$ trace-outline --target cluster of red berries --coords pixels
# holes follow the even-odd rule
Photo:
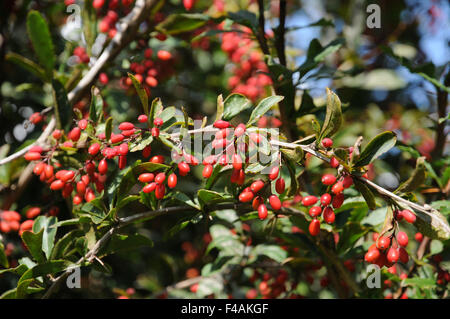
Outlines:
[[[236,64],[232,71],[233,75],[228,79],[228,84],[232,92],[239,93],[247,96],[254,101],[265,95],[265,87],[272,84],[271,78],[267,76],[268,68],[264,62],[262,54],[258,51],[254,42],[251,38],[251,29],[243,27],[242,32],[228,32],[223,34],[221,48],[228,56],[232,62]]]
[[[114,37],[117,31],[116,24],[119,18],[119,14],[124,16],[128,14],[131,6],[134,0],[111,0],[107,1],[103,0],[93,0],[92,5],[97,12],[98,17],[102,17],[98,25],[99,31],[103,33],[107,33],[110,38]]]
[[[172,55],[169,51],[163,50],[159,50],[155,55],[151,47],[144,50],[143,59],[139,62],[135,61],[130,64],[130,70],[138,81],[142,83],[147,92],[150,96],[150,88],[153,88],[157,86],[159,82],[171,76],[174,72],[172,60]],[[132,80],[128,77],[122,77],[121,82],[121,86],[126,90],[133,88]]]
[[[244,296],[248,299],[255,299],[260,296],[264,299],[271,299],[279,297],[283,293],[287,292],[288,276],[289,276],[287,271],[283,269],[280,269],[274,273],[266,272],[261,275],[256,269],[253,274],[249,279],[250,283],[254,283],[260,279],[257,289],[253,288],[248,290]]]
[[[407,252],[405,249],[409,242],[408,235],[402,231],[394,232],[389,236],[385,236],[384,234],[380,237],[378,233],[374,233],[373,240],[375,243],[370,246],[364,258],[366,262],[378,265],[380,268],[384,266],[391,267],[399,261],[405,264],[410,260]],[[414,223],[416,219],[414,213],[407,209],[400,211],[398,210],[394,211],[394,218],[397,222],[403,219],[409,223]],[[421,240],[420,236],[417,237]]]
[[[21,219],[21,215],[18,212],[14,211],[0,211],[0,232],[4,233],[15,232],[19,231],[20,236],[25,230],[29,230],[31,229],[33,224],[33,220],[27,220],[22,223],[20,223]]]
[[[80,46],[79,46],[75,48],[73,52],[73,55],[78,58],[79,63],[87,64],[90,62],[90,58],[86,51],[84,47]]]

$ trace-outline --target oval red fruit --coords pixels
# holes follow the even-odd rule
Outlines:
[[[282,205],[281,206],[281,202],[278,196],[274,195],[271,195],[269,198],[269,202],[273,210],[280,210]]]
[[[173,188],[176,187],[177,183],[177,175],[175,173],[171,173],[173,174],[170,174],[168,178],[168,182],[167,183],[169,188]]]
[[[319,234],[320,230],[320,221],[317,219],[313,219],[310,223],[308,228],[309,232],[312,236],[317,236]]]

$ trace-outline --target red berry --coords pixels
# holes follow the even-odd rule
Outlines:
[[[143,187],[143,192],[145,193],[149,193],[153,192],[156,188],[157,184],[154,182],[151,183]]]
[[[330,163],[331,167],[336,168],[340,165],[338,161],[335,157],[332,157],[330,161]]]
[[[258,208],[258,218],[259,216],[260,220],[263,220],[267,218],[268,212],[267,208],[264,204],[260,204]]]
[[[95,9],[99,9],[103,7],[105,0],[93,0],[92,5]]]
[[[52,134],[53,137],[58,140],[59,139],[62,137],[63,133],[63,131],[56,129],[55,129]]]
[[[78,126],[81,130],[85,130],[88,124],[88,121],[85,119],[83,119],[78,122]]]
[[[318,200],[316,196],[309,195],[311,196],[307,196],[303,197],[302,202],[303,205],[306,206],[311,206],[315,204]]]
[[[40,160],[41,158],[41,154],[37,152],[27,152],[24,156],[24,158],[28,161],[33,161]]]
[[[141,114],[140,116],[139,114],[138,121],[138,122],[143,123],[147,122],[148,120],[148,119],[147,115],[143,114]]]
[[[155,182],[158,184],[162,184],[165,181],[166,177],[165,173],[163,172],[159,173],[158,173],[155,178]]]
[[[316,217],[320,216],[322,212],[322,208],[319,206],[314,206],[309,209],[309,215],[312,217]]]
[[[324,185],[331,185],[335,183],[336,181],[336,177],[334,175],[330,174],[327,174],[323,175],[321,180]]]
[[[332,204],[333,208],[337,209],[341,207],[344,201],[344,194],[342,193],[338,193],[340,194],[335,195],[332,201]]]
[[[402,211],[401,210],[401,214],[405,220],[406,221],[409,223],[414,223],[416,221],[416,217],[414,213],[411,211],[407,209]]]
[[[78,141],[81,135],[81,129],[78,127],[74,127],[68,134],[68,138],[73,141]]]
[[[234,134],[236,137],[240,137],[241,136],[245,133],[246,129],[246,128],[245,124],[241,123],[236,127]]]
[[[377,248],[381,250],[385,250],[385,249],[389,248],[391,242],[389,238],[384,236],[383,236],[379,238],[378,237]]]
[[[332,199],[330,194],[326,193],[321,196],[320,201],[323,206],[327,206],[331,203],[331,199]]]
[[[171,173],[173,174],[170,174],[168,178],[168,182],[167,183],[169,188],[173,188],[176,187],[177,183],[177,175],[175,173]]]
[[[191,10],[194,5],[194,0],[183,0],[183,4],[185,8],[187,11]]]
[[[212,174],[213,170],[213,166],[210,164],[206,164],[203,169],[203,170],[202,174],[204,178],[209,178]]]
[[[128,145],[127,143],[123,143],[119,146],[118,153],[118,154],[123,156],[127,155],[129,150]]]
[[[99,162],[98,166],[98,170],[101,175],[106,174],[108,170],[108,166],[106,161],[107,160],[103,159]]]
[[[253,192],[256,193],[260,191],[264,186],[264,182],[260,180],[253,182],[250,187]]]
[[[236,170],[240,170],[242,167],[242,160],[240,156],[241,155],[235,154],[233,154],[232,161],[233,168]]]
[[[415,234],[415,240],[419,242],[422,242],[423,238],[423,234],[419,232]]]
[[[110,139],[111,143],[115,144],[123,141],[124,140],[124,136],[121,134],[112,134]]]
[[[399,245],[405,247],[408,245],[409,240],[408,236],[405,232],[401,231],[399,233],[398,231],[397,238],[396,236]]]
[[[160,184],[156,186],[155,191],[155,197],[158,199],[163,199],[165,194],[165,188],[164,184]]]
[[[253,199],[252,204],[253,209],[257,211],[260,205],[264,203],[264,199],[260,196],[257,196]]]
[[[344,188],[346,189],[352,186],[353,184],[353,180],[351,176],[348,175],[344,177],[342,183]]]
[[[153,173],[143,173],[139,175],[138,180],[143,183],[148,183],[153,181],[155,177]]]
[[[101,145],[97,143],[93,143],[90,147],[89,146],[88,153],[93,156],[97,154],[99,152]]]
[[[39,215],[41,213],[41,209],[38,207],[31,207],[27,210],[26,215],[26,216],[28,219],[32,219]]]
[[[280,178],[276,181],[275,188],[278,194],[282,194],[285,190],[285,183],[284,179],[280,177]]]
[[[104,85],[108,84],[109,80],[109,79],[106,73],[100,73],[99,75],[99,79],[100,83]]]
[[[400,247],[399,250],[399,258],[402,263],[406,264],[409,260],[409,256],[406,250],[402,247]]]
[[[50,186],[50,189],[55,190],[59,190],[63,188],[64,186],[64,182],[60,180],[56,180],[52,182]]]
[[[273,181],[273,180],[277,179],[277,178],[279,174],[279,167],[277,166],[275,166],[271,168],[269,175],[269,179]]]
[[[343,192],[344,188],[343,184],[341,181],[336,183],[332,186],[331,190],[334,194],[338,194]]]
[[[166,61],[170,59],[171,59],[172,56],[170,52],[163,50],[159,50],[157,54],[157,57],[161,60]]]
[[[219,120],[217,121],[212,125],[216,128],[220,129],[224,129],[229,127],[232,125],[228,122],[223,120]]]
[[[332,146],[333,144],[333,143],[332,139],[328,138],[324,138],[322,141],[322,145],[326,148],[328,148]]]
[[[181,162],[178,164],[178,168],[180,176],[186,176],[190,171],[190,165],[185,162]]]
[[[122,122],[119,126],[119,128],[121,131],[130,130],[134,128],[134,124],[129,122]]]
[[[164,122],[163,121],[161,118],[154,118],[154,125],[157,126],[162,126]]]
[[[251,191],[243,191],[239,196],[239,200],[242,202],[249,202],[253,199],[254,195]]]
[[[324,210],[323,214],[323,218],[326,223],[330,224],[334,223],[335,219],[335,214],[332,208],[330,207],[326,207]]]
[[[281,209],[281,202],[278,196],[274,195],[271,195],[269,198],[269,202],[272,208],[272,209],[276,211]]]
[[[84,196],[87,186],[81,179],[80,181],[78,181],[76,186],[77,192],[80,196]]]
[[[159,128],[155,127],[154,126],[151,130],[151,133],[153,137],[159,137],[160,132]]]
[[[397,248],[391,247],[388,251],[387,256],[387,260],[391,263],[396,263],[399,259],[399,250]]]
[[[366,262],[373,263],[380,257],[380,253],[378,249],[371,249],[365,254],[365,258],[364,258]]]
[[[308,228],[311,235],[313,236],[317,236],[319,234],[320,230],[320,221],[317,219],[313,219],[310,223]]]
[[[150,162],[159,164],[163,164],[164,162],[164,156],[160,155],[156,155],[151,158]]]

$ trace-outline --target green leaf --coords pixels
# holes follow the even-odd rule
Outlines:
[[[280,263],[281,263],[286,259],[288,255],[286,251],[281,248],[280,246],[274,245],[260,244],[253,248],[250,254],[250,260],[253,260],[252,255],[255,257],[254,261],[259,255],[263,255],[268,257]]]
[[[112,133],[112,125],[113,119],[114,118],[110,117],[106,120],[105,127],[105,140],[109,141]]]
[[[11,62],[15,64],[32,73],[43,81],[47,81],[47,78],[44,69],[34,62],[28,59],[27,58],[15,53],[8,53],[5,57],[5,61]]]
[[[396,134],[390,131],[386,131],[380,134],[379,134],[372,139],[364,149],[361,153],[359,158],[354,165],[356,167],[360,167],[365,166],[372,162],[375,159],[395,146],[396,142]]]
[[[9,264],[8,259],[5,252],[3,243],[0,242],[0,265],[4,267],[5,268],[9,268]]]
[[[79,230],[78,228],[67,233],[61,238],[58,240],[54,246],[50,259],[53,260],[64,258],[68,252],[70,248],[73,248],[74,243],[76,239],[81,237],[85,235],[84,234],[83,231]]]
[[[358,223],[350,222],[345,224],[340,235],[338,246],[338,251],[340,255],[351,249],[358,240],[367,233],[369,232],[370,228],[365,227]]]
[[[190,14],[186,13],[182,13],[180,14],[171,14],[163,21],[156,26],[155,29],[165,34],[174,35],[195,30],[203,26],[210,20],[209,16],[205,14],[195,13]]]
[[[421,157],[417,159],[416,163],[416,167],[409,179],[404,182],[396,189],[394,193],[406,193],[411,192],[415,190],[424,182],[426,175],[426,171],[424,163],[426,158],[425,157]]]
[[[229,199],[224,196],[224,195],[214,191],[204,189],[200,189],[197,194],[199,201],[202,206],[202,207],[206,205],[228,201]]]
[[[411,278],[408,278],[404,279],[402,285],[407,286],[415,286],[421,289],[428,289],[432,288],[436,286],[436,282],[435,279],[431,278],[424,278],[415,277]]]
[[[44,262],[46,260],[45,259],[42,248],[42,241],[44,230],[43,228],[39,233],[36,234],[30,231],[25,231],[21,236],[24,243],[28,249],[31,255],[39,264]]]
[[[224,103],[222,94],[220,94],[217,99],[217,106],[216,117],[215,121],[222,119],[224,111]]]
[[[366,202],[368,207],[372,210],[376,209],[376,204],[375,197],[373,193],[367,185],[363,183],[356,179],[354,179],[354,183],[356,188],[361,194],[364,198]]]
[[[430,255],[434,255],[438,254],[442,252],[444,248],[444,246],[442,242],[438,240],[432,240],[430,244]]]
[[[163,106],[160,98],[155,98],[152,102],[150,110],[148,116],[148,123],[151,128],[153,125],[153,121],[156,115],[158,115],[163,112]],[[168,120],[164,121],[165,122]]]
[[[229,12],[228,14],[228,18],[237,23],[246,26],[250,28],[254,31],[257,29],[258,25],[258,20],[256,15],[252,12],[245,10],[241,10],[237,12]]]
[[[129,73],[128,72],[128,77],[131,79],[134,86],[137,92],[142,104],[144,112],[147,116],[149,114],[148,101],[148,96],[143,86],[136,78],[133,74]]]
[[[89,217],[92,221],[93,223],[98,224],[102,222],[107,215],[107,212],[102,200],[102,198],[95,198],[95,199],[89,202],[84,204],[81,208],[81,210],[80,215]]]
[[[47,79],[51,79],[55,62],[55,56],[53,44],[47,23],[38,11],[32,10],[28,13],[27,20],[27,28],[28,34],[40,63],[44,68],[46,72]]]
[[[143,133],[142,138],[142,139],[136,141],[131,143],[129,152],[134,152],[143,150],[144,148],[151,144],[153,140],[153,136],[147,133]]]
[[[125,235],[123,234],[114,234],[111,238],[106,246],[100,250],[99,255],[101,257],[115,253],[121,251],[126,251],[131,249],[135,249],[142,246],[153,247],[153,241],[144,236],[140,234]]]
[[[89,117],[92,121],[93,123],[97,124],[101,119],[103,115],[103,100],[100,94],[100,93],[99,89],[92,85],[91,90],[91,100],[89,113]]]
[[[65,129],[67,131],[70,126],[72,118],[72,108],[69,103],[66,90],[60,81],[55,78],[52,82],[53,90],[55,105],[55,115],[56,119],[57,127]]]
[[[275,105],[284,99],[284,97],[275,95],[276,96],[271,96],[266,98],[259,102],[259,103],[254,109],[251,114],[250,118],[247,124],[247,126],[249,126],[254,123],[257,122],[260,117],[266,113]]]
[[[438,211],[432,208],[427,214],[416,210],[416,220],[415,225],[418,230],[424,235],[430,237],[431,239],[446,240],[450,239],[450,227],[448,222],[444,216]]]
[[[327,103],[326,114],[325,118],[317,143],[320,143],[323,138],[331,136],[335,134],[339,129],[342,123],[342,117],[341,102],[338,96],[333,92],[327,88]]]
[[[97,23],[96,25],[97,18],[97,14],[96,10],[93,6],[91,1],[85,1],[83,7],[82,14],[84,39],[85,39],[87,46],[87,53],[90,54],[93,43],[94,44],[97,33]]]
[[[234,117],[250,107],[251,107],[251,101],[241,94],[231,94],[226,98],[224,102],[224,106],[223,119],[227,121],[231,120]]]
[[[34,279],[49,274],[56,274],[64,270],[73,265],[73,263],[69,261],[65,260],[52,260],[54,261],[49,261],[35,266],[28,270],[23,274],[19,280],[19,284],[25,280]]]
[[[33,232],[38,233],[43,229],[42,244],[42,248],[48,260],[50,258],[53,247],[57,229],[56,227],[52,227],[57,223],[57,218],[53,216],[52,217],[40,216],[36,218],[33,224]]]
[[[209,277],[202,278],[198,284],[198,288],[196,292],[197,296],[201,298],[204,298],[212,294],[219,295],[224,289],[224,285],[223,280],[217,277],[211,277],[213,276]]]

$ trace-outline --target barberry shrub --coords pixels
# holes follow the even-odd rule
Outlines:
[[[439,298],[446,296],[449,282],[448,242],[450,238],[448,188],[448,160],[445,156],[445,129],[449,71],[442,82],[399,58],[390,48],[382,47],[386,54],[423,77],[436,89],[440,110],[435,149],[416,148],[396,124],[374,126],[364,138],[353,133],[358,122],[342,113],[352,104],[342,102],[335,89],[322,88],[319,99],[313,99],[307,89],[299,99],[295,91],[310,78],[325,76],[335,66],[326,63],[342,49],[351,50],[340,38],[323,47],[317,39],[311,41],[302,65],[291,68],[297,60],[286,57],[284,24],[271,33],[264,26],[264,0],[257,11],[252,4],[248,11],[227,12],[228,1],[212,1],[210,6],[194,0],[160,6],[159,1],[84,1],[82,35],[77,43],[68,41],[65,48],[54,44],[53,33],[42,12],[29,11],[26,22],[27,35],[36,55],[27,58],[10,51],[6,60],[30,71],[52,100],[46,109],[29,112],[27,124],[40,133],[8,155],[8,145],[1,147],[2,208],[0,212],[0,285],[3,298],[54,297],[58,290],[68,297],[78,294],[63,287],[73,268],[81,267],[88,272],[116,275],[116,266],[133,270],[136,281],[116,280],[119,286],[104,295],[122,298],[149,297],[284,298],[318,297]],[[381,289],[371,290],[366,281],[370,264],[380,268],[383,281]],[[204,117],[197,105],[203,88],[210,95]],[[378,169],[390,178],[396,174],[401,181],[393,186],[377,176]],[[220,86],[216,73],[228,70],[225,87]],[[332,27],[333,22],[323,19],[309,27]],[[150,259],[150,271],[142,273],[142,258]],[[278,14],[286,16],[286,1],[280,1]],[[395,155],[401,171],[388,165]],[[352,75],[345,69],[341,75],[335,70],[335,78]],[[187,72],[196,55],[198,66]],[[202,83],[191,87],[194,78]],[[187,102],[191,107],[174,107]],[[344,100],[350,99],[348,92],[343,92]],[[216,61],[227,61],[227,68]],[[230,94],[215,94],[219,89]],[[80,291],[89,291],[89,284]]]

